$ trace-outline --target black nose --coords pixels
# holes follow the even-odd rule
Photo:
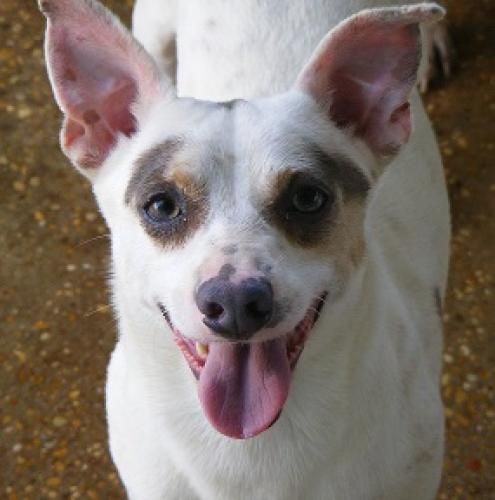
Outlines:
[[[197,292],[196,301],[198,308],[204,315],[203,322],[215,332],[227,338],[235,340],[246,340],[268,323],[272,315],[273,309],[273,291],[270,283],[265,278],[249,278],[238,284],[234,284],[227,279],[216,277],[201,284]]]

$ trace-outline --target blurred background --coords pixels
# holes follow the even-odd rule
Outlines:
[[[104,403],[105,367],[116,336],[107,290],[108,234],[91,197],[89,184],[73,170],[59,151],[58,136],[61,117],[54,104],[43,63],[42,43],[44,23],[34,0],[0,0],[0,499],[81,498],[114,499],[125,498],[107,451]],[[444,316],[445,328],[444,372],[442,381],[447,427],[447,445],[441,499],[495,499],[495,36],[495,0],[449,0],[447,4],[452,38],[457,52],[457,63],[452,80],[436,85],[425,97],[427,108],[437,132],[444,160],[452,207],[453,227],[451,274]],[[106,4],[129,23],[131,0],[106,0]]]

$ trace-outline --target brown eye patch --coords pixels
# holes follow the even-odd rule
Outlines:
[[[352,199],[364,199],[370,188],[370,182],[362,172],[348,160],[341,158],[333,158],[314,145],[307,145],[302,156],[307,159],[307,165],[304,171],[289,169],[277,175],[272,184],[271,194],[264,210],[265,218],[280,229],[289,241],[302,247],[309,248],[318,246],[327,240],[337,220],[343,204]],[[337,199],[338,193],[342,200]]]
[[[288,240],[300,246],[307,247],[315,246],[330,231],[337,207],[336,206],[335,193],[332,187],[322,184],[315,178],[306,174],[287,171],[277,176],[274,185],[277,192],[275,197],[265,206],[264,215],[266,219],[277,227],[284,233]]]
[[[332,156],[328,154],[317,145],[311,144],[306,147],[311,172],[318,177],[330,184],[338,186],[342,191],[345,198],[357,196],[360,197],[365,197],[368,193],[370,189],[370,181],[362,171],[348,159],[340,156]]]
[[[205,186],[183,171],[177,157],[183,146],[183,141],[179,138],[171,138],[144,153],[136,162],[125,196],[125,202],[136,210],[144,229],[152,238],[163,246],[172,247],[183,244],[197,229],[205,219],[208,211],[207,199]]]

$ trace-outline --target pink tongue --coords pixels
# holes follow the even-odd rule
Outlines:
[[[277,418],[287,397],[290,383],[290,371],[285,338],[279,339],[251,344],[233,344],[217,342],[209,344],[209,352],[206,363],[201,372],[199,382],[199,397],[204,410],[210,422],[218,431],[227,436],[237,438],[253,437],[268,428]]]

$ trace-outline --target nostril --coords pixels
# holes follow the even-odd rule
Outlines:
[[[271,284],[266,279],[254,278],[249,278],[240,284],[238,291],[238,308],[236,314],[237,320],[241,331],[252,334],[259,330],[268,323],[273,313],[273,292]]]
[[[217,319],[221,317],[224,312],[224,308],[219,304],[214,302],[209,302],[206,306],[204,314],[210,319]]]
[[[271,307],[267,307],[263,305],[260,301],[250,301],[245,306],[246,312],[249,316],[257,318],[263,318],[267,316],[271,311]]]
[[[202,322],[214,332],[227,337],[235,337],[236,333],[235,309],[234,286],[227,280],[219,278],[213,278],[201,284],[198,289],[195,298],[199,310],[203,315]]]

